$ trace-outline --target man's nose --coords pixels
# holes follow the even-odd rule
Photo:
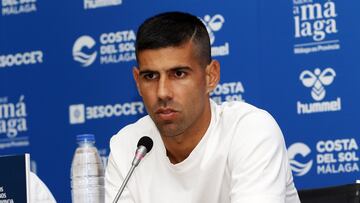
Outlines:
[[[163,100],[167,100],[171,99],[173,95],[172,94],[171,82],[168,78],[164,77],[160,77],[160,79],[158,85],[157,95],[159,99]]]

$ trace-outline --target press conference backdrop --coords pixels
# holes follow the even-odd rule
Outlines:
[[[137,26],[146,18],[160,12],[177,10],[189,12],[199,17],[205,23],[211,38],[212,56],[221,62],[222,80],[211,95],[216,102],[235,100],[245,101],[270,111],[283,129],[297,189],[306,189],[352,183],[359,178],[360,110],[360,87],[358,78],[360,74],[360,11],[360,2],[355,0],[293,0],[285,1],[251,0],[208,1],[200,0],[179,1],[173,0],[76,0],[51,1],[35,0],[2,0],[0,20],[0,154],[31,153],[33,171],[37,172],[53,193],[58,202],[70,202],[70,167],[73,153],[76,146],[75,135],[82,133],[95,133],[97,144],[105,163],[109,152],[109,140],[119,129],[145,115],[146,111],[133,82],[131,70],[135,63],[134,45]]]

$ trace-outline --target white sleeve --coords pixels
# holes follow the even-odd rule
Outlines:
[[[231,203],[249,202],[254,203],[285,203],[288,167],[287,155],[282,133],[275,120],[265,111],[253,112],[247,115],[238,123],[229,157],[229,164],[231,179],[231,188],[230,195]]]
[[[105,203],[112,203],[118,191],[119,190],[124,179],[124,175],[121,174],[120,170],[115,161],[114,156],[110,153],[106,170],[105,175]],[[135,203],[135,202],[126,186],[118,202],[127,203]]]

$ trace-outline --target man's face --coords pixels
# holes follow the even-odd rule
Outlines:
[[[199,59],[194,52],[194,46],[191,41],[181,46],[146,50],[139,52],[138,57],[139,68],[133,68],[133,73],[139,92],[143,99],[147,111],[159,130],[162,136],[171,137],[183,134],[190,133],[195,129],[204,127],[196,125],[205,123],[200,121],[207,117],[211,117],[208,93],[217,85],[211,84],[211,79],[208,72],[209,66],[205,67],[201,67]]]

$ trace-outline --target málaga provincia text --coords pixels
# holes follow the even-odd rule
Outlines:
[[[317,2],[314,0],[299,1],[293,0],[294,30],[294,36],[297,41],[294,47],[294,54],[307,54],[315,52],[335,50],[340,50],[340,41],[335,37],[339,32],[337,22],[338,13],[336,11],[336,5],[334,1]]]
[[[320,41],[325,39],[326,35],[338,32],[335,19],[337,16],[335,9],[335,3],[330,1],[326,1],[323,5],[319,3],[300,5],[302,6],[295,6],[294,9],[295,34],[295,38],[304,37],[311,37],[315,41]]]
[[[8,138],[13,137],[17,137],[18,133],[23,132],[28,130],[26,117],[27,117],[26,109],[26,105],[24,102],[24,96],[20,96],[19,101],[15,103],[9,102],[0,104],[0,135],[2,134],[6,134]]]

